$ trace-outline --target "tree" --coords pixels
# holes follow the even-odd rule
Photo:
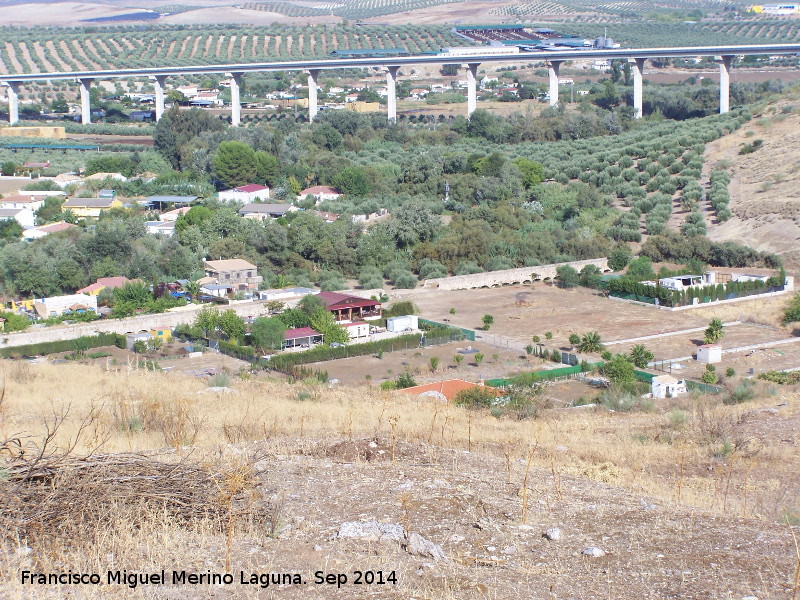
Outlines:
[[[708,344],[715,343],[724,337],[724,328],[721,319],[715,317],[710,322],[704,333],[704,343]]]
[[[309,323],[312,328],[323,335],[323,340],[326,345],[333,343],[345,344],[349,342],[349,336],[347,331],[336,323],[334,319],[333,314],[324,308],[317,307],[309,317]]]
[[[17,166],[14,162],[10,161],[4,161],[0,166],[0,173],[5,176],[12,176],[16,173]]]
[[[459,369],[462,362],[463,362],[464,356],[464,355],[459,353],[459,354],[454,355],[454,360],[456,363],[457,367],[459,367]]]
[[[595,331],[588,332],[582,336],[581,341],[578,347],[578,351],[585,353],[595,353],[603,351],[603,347],[599,333]]]
[[[186,111],[180,110],[176,105],[164,113],[161,119],[156,125],[156,131],[154,137],[154,145],[156,149],[171,165],[175,170],[182,170],[191,166],[193,156],[192,141],[203,133],[217,132],[223,130],[225,126],[220,119],[212,116],[209,112],[199,109],[193,109]]]
[[[546,332],[545,333],[545,337],[547,340],[551,340],[553,336],[552,332],[548,331]]]
[[[256,180],[270,187],[274,187],[276,185],[280,172],[278,159],[273,155],[263,151],[255,152],[256,168]]]
[[[168,103],[178,105],[180,106],[188,104],[188,99],[183,93],[175,89],[171,89],[166,91],[165,99]]]
[[[196,281],[192,280],[187,282],[187,283],[184,287],[184,291],[192,298],[197,298],[200,293],[200,284]]]
[[[217,309],[206,306],[201,309],[196,315],[194,322],[195,326],[203,330],[206,338],[210,337],[208,333],[216,330],[219,318],[219,312]]]
[[[580,285],[590,288],[597,288],[600,286],[602,274],[599,268],[594,265],[585,265],[580,273]]]
[[[640,256],[629,263],[627,273],[628,276],[637,281],[640,281],[654,278],[655,274],[652,267],[652,260],[646,256]]]
[[[253,323],[250,329],[251,345],[261,351],[268,349],[276,350],[280,350],[282,346],[286,329],[286,325],[279,318],[272,318],[258,317]]]
[[[439,357],[430,357],[430,363],[431,371],[435,373],[438,371],[438,366],[439,368],[440,361]]]
[[[622,383],[634,381],[634,365],[630,362],[624,354],[619,353],[613,356],[611,360],[605,363],[602,370],[604,375],[610,379],[614,383]]]
[[[562,265],[556,268],[556,278],[559,282],[559,286],[563,288],[572,288],[577,286],[580,281],[580,277],[576,269],[568,265]]]
[[[344,194],[359,197],[367,196],[371,189],[371,181],[362,167],[352,166],[344,169],[337,175],[333,179],[333,186],[339,190]]]
[[[580,336],[576,334],[571,334],[569,337],[569,343],[574,347],[578,346],[580,344],[581,340]]]
[[[621,271],[627,266],[631,259],[632,255],[630,250],[627,244],[621,244],[616,246],[608,258],[608,266],[615,271]]]
[[[523,185],[526,190],[537,185],[544,180],[544,167],[540,163],[521,157],[514,160],[513,164],[517,166],[523,177]]]
[[[784,325],[790,323],[800,321],[800,291],[791,297],[784,310],[784,315],[782,321]]]
[[[304,296],[298,304],[298,308],[308,316],[311,317],[311,315],[319,309],[325,310],[327,306],[325,302],[315,294],[309,294]]]
[[[485,314],[482,318],[483,328],[483,330],[488,331],[490,327],[494,322],[494,320],[493,316],[489,314]]]
[[[706,368],[701,377],[701,382],[711,385],[718,383],[718,378],[715,367],[711,364],[707,364]]]
[[[5,219],[0,222],[0,239],[5,240],[17,240],[21,238],[23,233],[23,229],[19,222],[14,219]]]
[[[654,359],[654,354],[650,351],[642,344],[637,344],[631,348],[630,355],[632,361],[635,366],[639,368],[646,368],[649,362]]]
[[[246,329],[242,318],[238,316],[234,310],[229,309],[220,314],[217,325],[218,329],[222,331],[227,337],[227,338],[237,344],[239,339],[243,334]]]
[[[476,353],[475,355],[475,359],[476,365],[480,365],[484,358],[484,354],[480,353]]]
[[[236,187],[255,181],[257,173],[257,165],[255,153],[252,148],[243,142],[235,141],[225,141],[220,144],[213,162],[216,176],[229,187]]]

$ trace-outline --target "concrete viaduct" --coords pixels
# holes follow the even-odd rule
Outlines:
[[[598,49],[526,52],[516,54],[432,55],[354,59],[344,59],[152,68],[20,74],[2,76],[0,83],[7,88],[10,124],[14,125],[19,119],[19,88],[23,83],[36,81],[73,80],[80,82],[82,124],[91,123],[90,86],[94,80],[135,77],[148,77],[154,80],[156,119],[160,119],[164,112],[165,82],[171,76],[217,73],[230,74],[232,83],[231,88],[232,125],[237,126],[241,120],[240,86],[243,75],[247,73],[270,71],[301,71],[307,73],[309,89],[309,116],[312,121],[318,112],[317,82],[320,71],[334,69],[376,67],[386,70],[388,95],[388,120],[396,121],[396,79],[398,70],[405,66],[433,64],[437,65],[461,63],[467,74],[467,116],[471,115],[477,105],[477,70],[482,63],[546,61],[549,67],[550,105],[558,104],[558,82],[559,68],[564,61],[579,59],[614,59],[627,61],[631,63],[634,86],[634,108],[637,119],[642,117],[643,88],[642,73],[646,59],[714,56],[720,66],[720,113],[729,112],[730,65],[733,57],[744,55],[783,55],[800,54],[800,44],[761,44],[756,45],[741,45],[628,49]]]

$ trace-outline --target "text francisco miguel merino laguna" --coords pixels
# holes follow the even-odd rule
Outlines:
[[[99,573],[75,573],[71,571],[58,573],[39,573],[23,570],[21,574],[21,584],[50,586],[63,585],[122,585],[133,589],[140,585],[221,585],[256,585],[263,589],[273,585],[300,585],[307,583],[298,573],[246,573],[241,570],[238,577],[230,573],[190,572],[183,570],[171,570],[171,581],[167,577],[167,573],[163,568],[160,572],[142,573],[128,572],[124,570],[107,571],[105,582]],[[319,574],[315,574],[315,579],[319,579]]]

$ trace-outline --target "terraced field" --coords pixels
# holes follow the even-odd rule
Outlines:
[[[362,26],[338,26],[334,29],[312,26],[241,27],[232,25],[215,27],[160,26],[143,29],[133,27],[89,28],[74,30],[30,29],[5,31],[5,44],[0,45],[0,74],[75,70],[173,66],[238,62],[263,62],[324,57],[336,48],[359,49],[401,47],[414,54],[438,50],[442,46],[465,45],[466,41],[452,34],[448,26],[404,27]]]

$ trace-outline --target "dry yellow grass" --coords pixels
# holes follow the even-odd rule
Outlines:
[[[295,441],[373,438],[390,441],[393,429],[397,440],[502,456],[506,444],[515,460],[523,458],[529,445],[538,438],[540,449],[532,458],[535,466],[642,492],[671,502],[677,499],[679,485],[681,503],[743,516],[776,520],[795,506],[797,494],[789,491],[800,479],[796,450],[800,435],[790,426],[800,418],[800,400],[796,394],[770,396],[738,406],[723,406],[719,397],[684,398],[647,412],[614,413],[594,408],[548,411],[540,419],[519,421],[420,400],[401,393],[382,392],[373,387],[333,388],[308,383],[292,385],[272,380],[233,380],[231,392],[213,392],[198,378],[160,372],[115,372],[82,365],[33,365],[3,360],[7,394],[0,423],[0,437],[11,437],[23,432],[39,437],[49,416],[64,415],[57,441],[63,448],[77,443],[76,452],[149,452],[172,447],[181,455],[197,449],[220,453],[224,445],[264,440],[292,445]],[[78,430],[91,412],[92,418],[77,441]]]

